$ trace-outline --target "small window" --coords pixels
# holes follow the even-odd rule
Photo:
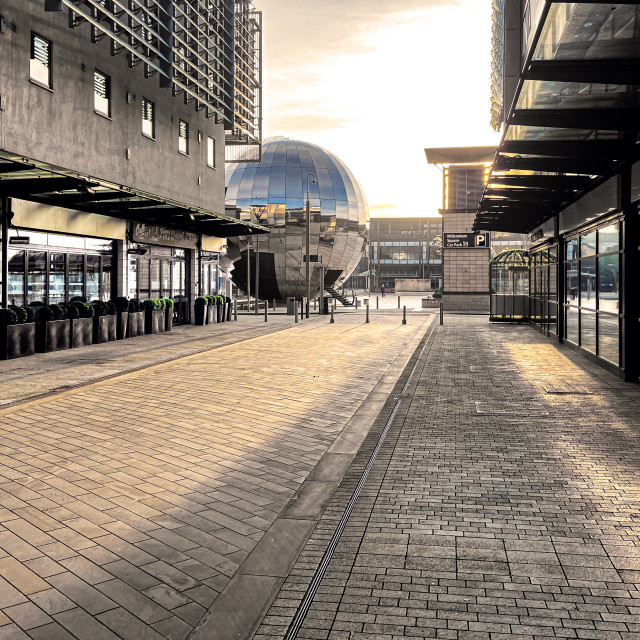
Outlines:
[[[153,139],[155,138],[155,114],[154,103],[143,97],[142,102],[142,134]]]
[[[179,141],[178,139],[179,152],[185,155],[189,155],[189,126],[187,122],[179,119]]]
[[[215,157],[215,139],[208,137],[207,140],[207,165],[212,168],[216,168]]]
[[[48,88],[52,88],[51,61],[51,42],[32,32],[31,37],[30,70],[30,79],[35,82]]]
[[[94,73],[94,108],[96,113],[110,118],[111,114],[110,108],[111,106],[111,96],[110,77],[96,70]]]

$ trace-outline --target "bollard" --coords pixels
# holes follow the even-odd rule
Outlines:
[[[398,309],[402,308],[401,307],[401,296],[398,296]]]
[[[380,297],[376,296],[376,309],[379,309],[379,298]]]
[[[334,308],[332,305],[330,312],[330,323],[334,323]]]
[[[237,304],[238,304],[237,300],[234,300],[234,321],[237,321]]]
[[[439,305],[440,309],[440,325],[443,325],[443,304],[441,301]]]
[[[295,323],[297,323],[299,322],[298,315],[298,304],[296,303],[295,307],[295,311],[294,315],[295,319]]]
[[[317,309],[317,300],[314,299],[314,313]]]
[[[268,322],[268,302],[269,301],[265,300],[264,317],[264,321],[267,322]]]
[[[369,306],[367,303],[366,308],[366,323],[368,323],[370,322],[369,313]]]
[[[272,310],[275,311],[276,309],[276,301],[275,297],[272,301]]]
[[[402,324],[405,325],[407,324],[406,315],[406,306],[404,306],[403,309],[403,317]]]

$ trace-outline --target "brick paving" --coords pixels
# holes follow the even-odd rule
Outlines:
[[[362,403],[408,344],[423,335],[430,320],[423,316],[401,326],[399,317],[379,316],[366,326],[361,315],[351,314],[329,325],[327,319],[306,321],[295,327],[122,375],[48,397],[22,402],[0,411],[0,639],[184,640],[199,622]],[[59,386],[74,373],[59,365]],[[5,385],[20,385],[20,375],[15,371]]]
[[[590,638],[601,640],[640,639],[640,388],[619,380],[526,327],[490,326],[485,318],[447,316],[419,357],[416,372],[348,523],[297,638],[339,640],[393,640],[397,638],[439,638],[455,640]],[[395,401],[390,397],[255,634],[254,640],[283,639]]]

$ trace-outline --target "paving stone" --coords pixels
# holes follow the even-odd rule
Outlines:
[[[63,612],[54,616],[55,620],[72,634],[79,640],[118,640],[118,636],[113,633],[101,623],[82,609],[77,608],[75,609]]]
[[[117,608],[98,615],[97,619],[110,629],[116,633],[124,640],[163,640],[163,637],[156,631],[142,622],[128,611],[122,608]]]
[[[30,598],[35,604],[48,614],[51,615],[73,608],[77,605],[61,593],[55,589],[48,589],[31,595]]]
[[[116,607],[116,604],[94,588],[89,585],[76,576],[70,573],[54,575],[48,579],[52,586],[90,613],[96,614],[107,610]]]

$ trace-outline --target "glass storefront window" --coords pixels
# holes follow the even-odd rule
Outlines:
[[[581,312],[581,325],[580,323],[581,335],[580,346],[594,354],[596,351],[596,313],[593,311],[583,309]]]
[[[8,255],[9,261],[9,270],[8,279],[9,283],[8,296],[9,303],[20,306],[25,305],[25,251],[9,249]]]
[[[66,254],[62,253],[57,253],[51,252],[49,255],[49,304],[56,304],[65,302],[66,298]]]
[[[614,224],[599,230],[598,235],[598,253],[617,252],[619,249],[619,224]]]
[[[565,266],[566,280],[565,295],[567,303],[578,305],[578,299],[579,284],[578,279],[578,261],[573,261],[571,262],[567,262]]]
[[[138,282],[138,259],[134,257],[129,257],[128,282],[128,292],[129,298],[137,298],[138,294],[137,288]]]
[[[172,296],[171,287],[171,261],[167,260],[163,260],[161,263],[161,296]]]
[[[580,237],[580,253],[581,257],[585,257],[595,255],[596,251],[596,231],[593,231],[585,235]]]
[[[138,298],[141,300],[148,299],[150,296],[150,259],[144,258],[138,259]]]
[[[47,259],[47,255],[45,251],[31,251],[28,255],[28,273],[27,296],[27,304],[34,302],[46,303],[46,291]]]
[[[619,320],[617,315],[611,315],[604,313],[598,314],[598,355],[609,362],[619,366]]]
[[[73,299],[75,297],[84,297],[84,255],[71,253],[68,257],[69,279],[69,299]]]
[[[151,291],[150,298],[156,298],[160,297],[160,259],[151,259],[150,269]]]
[[[578,259],[578,238],[574,238],[567,241],[566,246],[566,261]]]
[[[100,291],[100,256],[94,255],[86,255],[86,297],[88,302],[99,299]]]
[[[567,307],[566,322],[566,339],[577,344],[579,343],[579,310],[574,307]]]
[[[101,301],[107,301],[111,299],[112,281],[112,256],[109,254],[102,256],[101,292]]]
[[[599,276],[598,293],[598,309],[618,313],[619,305],[619,254],[618,253],[598,257],[598,272]]]
[[[580,274],[580,306],[592,309],[596,309],[596,257],[581,259],[580,264],[581,269]]]

